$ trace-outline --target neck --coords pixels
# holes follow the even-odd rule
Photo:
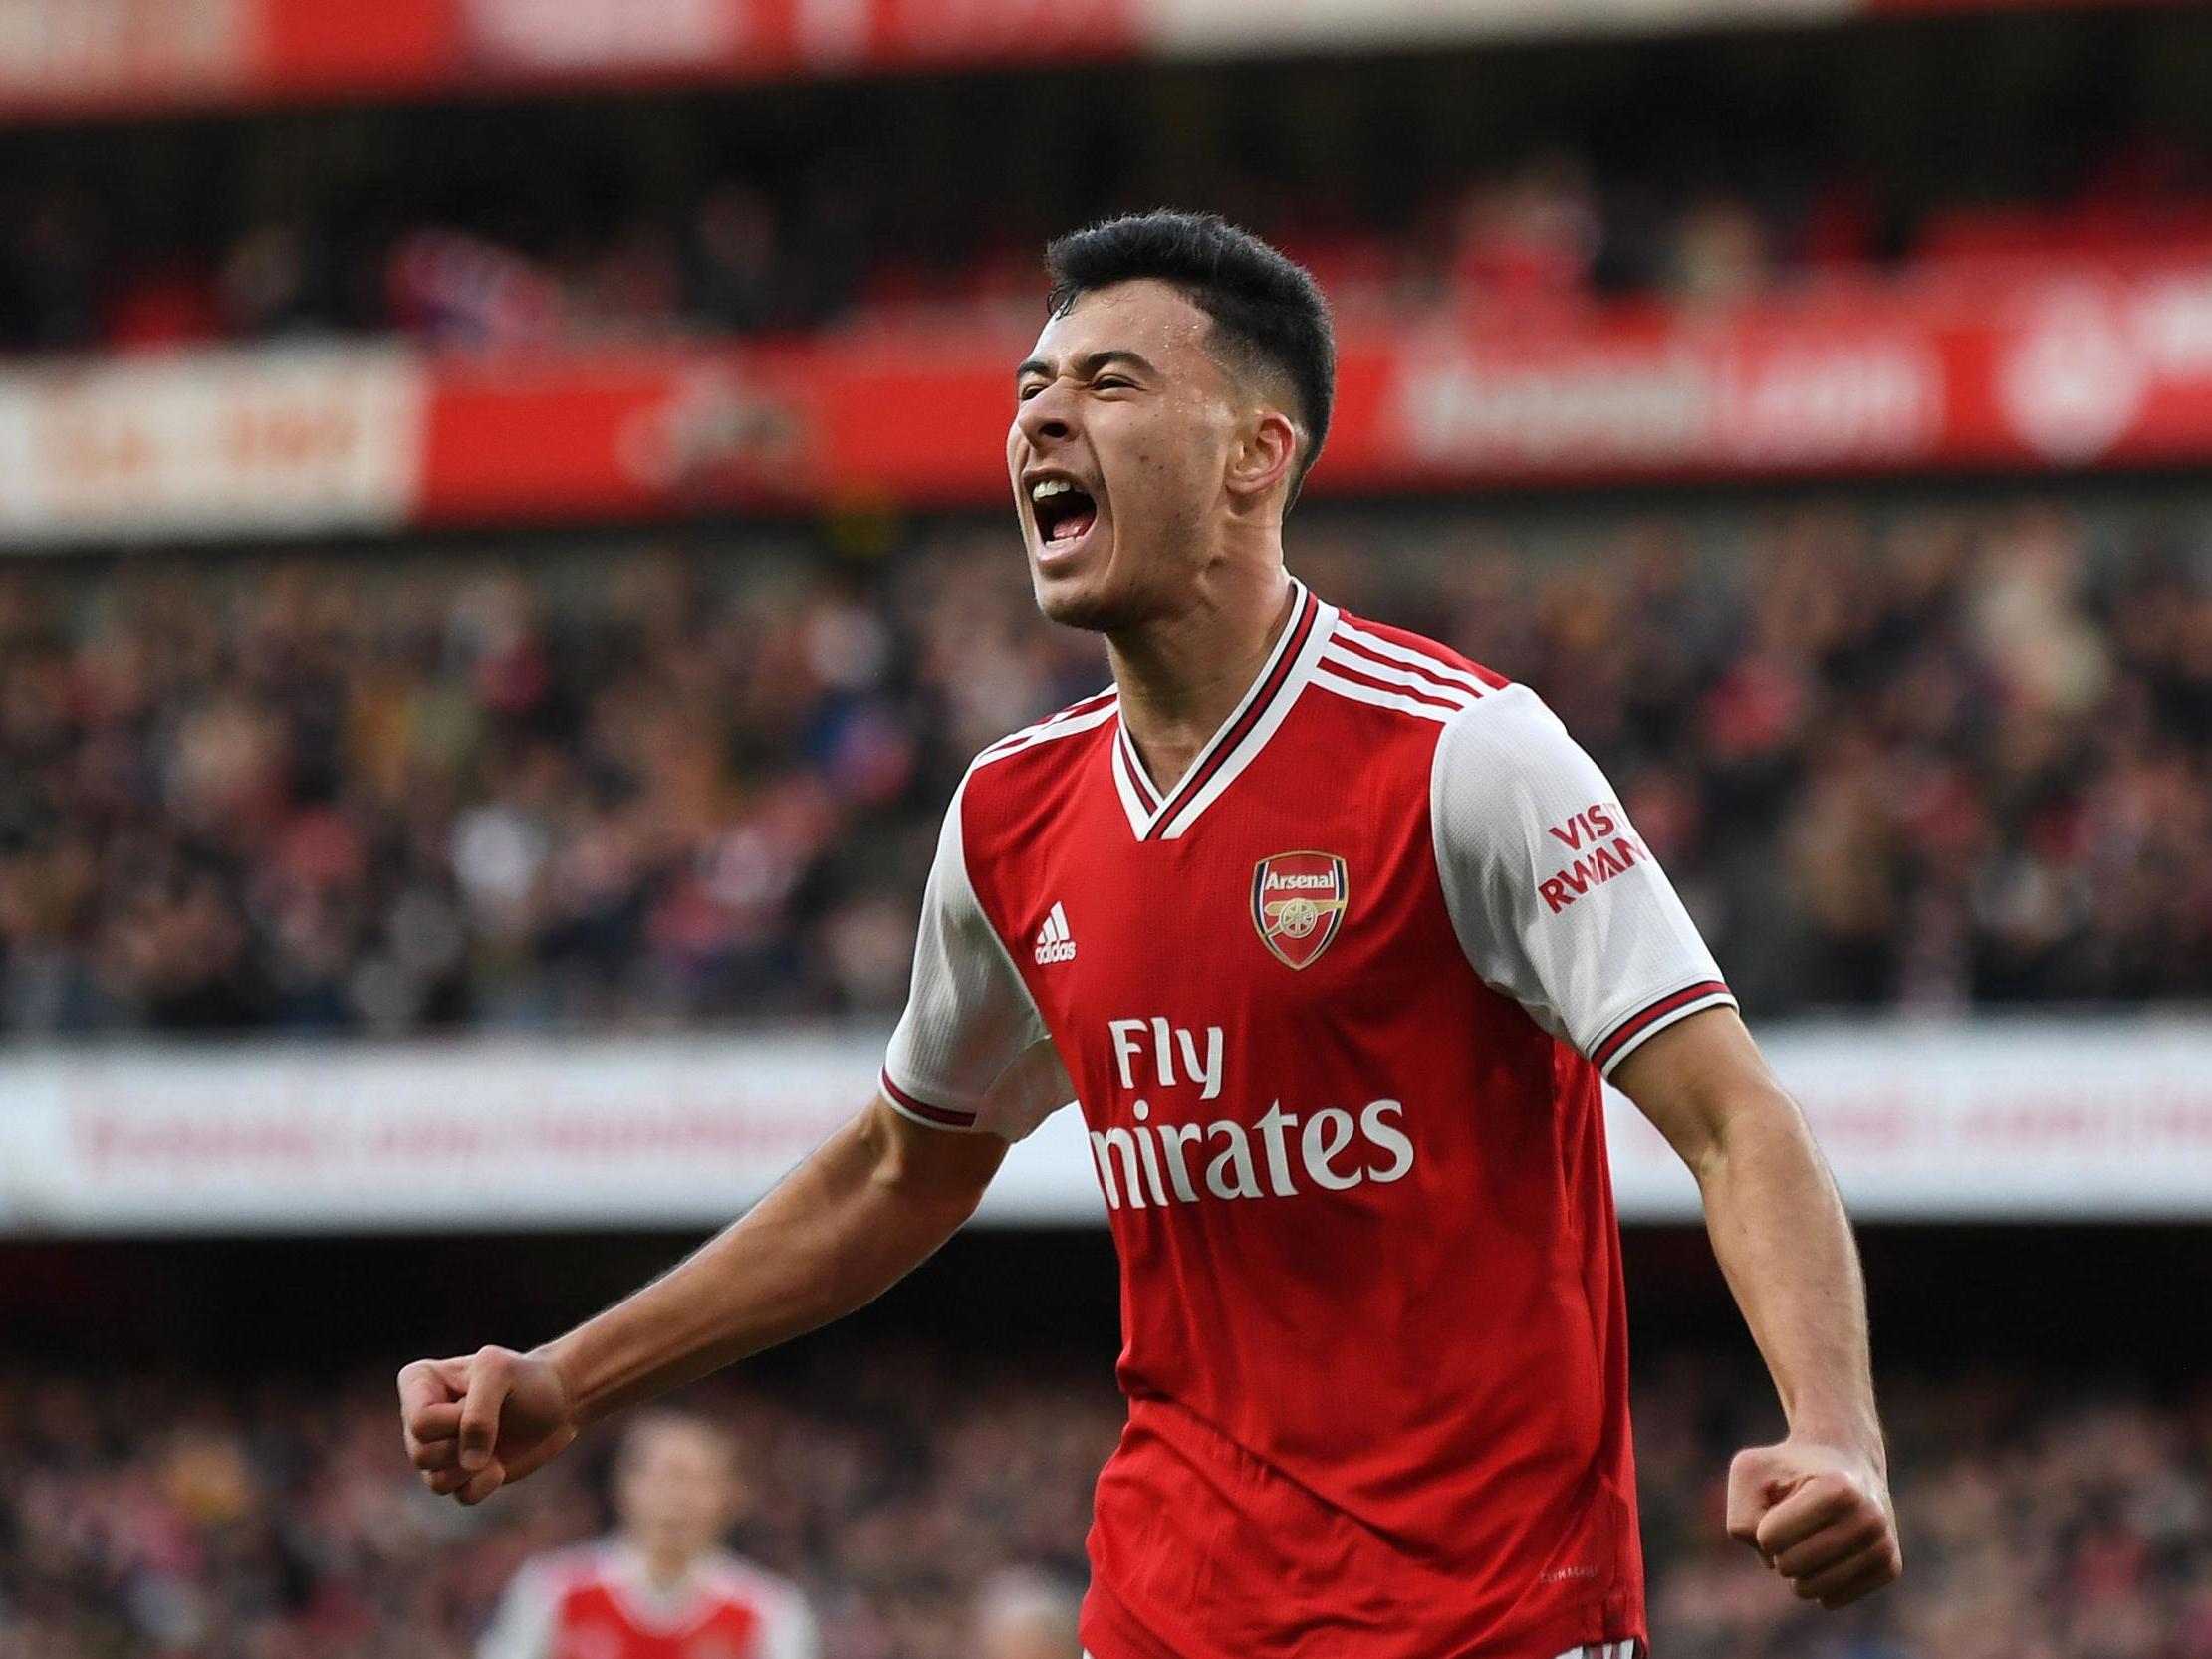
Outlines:
[[[662,1592],[670,1591],[683,1581],[691,1565],[692,1557],[684,1552],[640,1550],[648,1580],[655,1589]]]
[[[1170,790],[1248,690],[1291,615],[1291,582],[1279,563],[1217,567],[1199,587],[1195,602],[1176,615],[1107,636],[1108,657],[1119,696],[1120,719],[1156,788]]]

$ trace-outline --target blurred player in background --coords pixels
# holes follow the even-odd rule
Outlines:
[[[997,1574],[986,1581],[976,1596],[972,1645],[973,1659],[1080,1659],[1079,1625],[1080,1598],[1064,1585],[1041,1573],[1016,1569]]]
[[[742,1499],[735,1442],[721,1426],[687,1413],[657,1409],[637,1418],[628,1428],[614,1467],[613,1489],[617,1531],[607,1540],[529,1561],[515,1576],[479,1649],[478,1659],[820,1659],[814,1619],[797,1587],[729,1553],[721,1543]]]
[[[1736,1457],[1727,1524],[1805,1598],[1843,1606],[1901,1570],[1869,1371],[1861,1279],[1846,1219],[1802,1115],[1765,1066],[1707,948],[1602,775],[1536,696],[1421,636],[1345,614],[1286,572],[1281,525],[1330,423],[1336,353],[1328,307],[1307,272],[1218,218],[1162,212],[1096,226],[1054,244],[1049,322],[1017,374],[1008,460],[1037,601],[1049,619],[1104,635],[1114,686],[982,751],[953,799],[925,896],[911,992],[872,1104],[742,1221],[659,1282],[543,1349],[414,1363],[398,1379],[407,1450],[434,1490],[472,1504],[544,1464],[596,1418],[851,1311],[908,1273],[973,1212],[1012,1142],[1074,1097],[1085,1114],[1123,1272],[1125,1431],[1097,1488],[1082,1640],[1095,1659],[1633,1659],[1645,1640],[1619,1250],[1605,1156],[1600,1077],[1615,1079],[1698,1177],[1715,1249],[1778,1386],[1788,1437]]]

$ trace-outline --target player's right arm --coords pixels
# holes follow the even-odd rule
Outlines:
[[[831,1321],[870,1302],[930,1255],[972,1214],[1013,1140],[1069,1095],[1068,1082],[1004,944],[990,928],[968,878],[956,796],[922,907],[912,993],[887,1055],[881,1092],[750,1212],[666,1275],[548,1345],[528,1353],[490,1346],[468,1356],[413,1362],[399,1373],[400,1407],[407,1453],[432,1490],[471,1505],[536,1470],[602,1417]]]
[[[957,1135],[915,1125],[878,1098],[815,1152],[758,1206],[671,1272],[553,1342],[527,1354],[489,1346],[470,1356],[414,1362],[399,1373],[399,1393],[408,1454],[433,1491],[473,1504],[539,1468],[596,1420],[831,1321],[872,1301],[935,1251],[973,1211],[1005,1154],[1006,1142],[993,1134]]]

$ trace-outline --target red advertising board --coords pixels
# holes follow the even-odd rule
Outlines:
[[[861,68],[920,68],[943,64],[1034,63],[1134,53],[1143,49],[1138,0],[0,0],[0,119],[264,104],[338,97],[422,95],[539,85],[608,86],[784,78]]]
[[[1023,322],[855,329],[813,340],[487,356],[426,355],[393,345],[192,353],[0,374],[0,543],[71,543],[129,535],[643,520],[707,511],[840,505],[986,506],[1005,500],[1004,438],[1013,407],[1011,370],[1032,341]],[[1309,486],[1323,493],[2202,463],[2212,460],[2212,261],[2153,270],[2074,270],[1992,285],[1852,287],[1715,312],[1599,308],[1552,318],[1424,316],[1347,323],[1341,343],[1339,402],[1327,450]]]
[[[1339,402],[1327,451],[1310,484],[1318,492],[2152,464],[2212,460],[2212,264],[2130,275],[2087,272],[1937,294],[1870,289],[1708,314],[1601,310],[1546,324],[1437,318],[1348,328],[1341,344]],[[419,516],[437,523],[549,512],[633,517],[697,507],[866,497],[926,506],[994,501],[1004,488],[1002,448],[1012,405],[1010,370],[1030,342],[1015,331],[952,334],[880,330],[804,347],[542,360],[530,365],[442,364],[435,374]]]
[[[1111,56],[1206,57],[1260,50],[1333,52],[1571,33],[1642,33],[1705,26],[1816,26],[1870,12],[2028,9],[2062,0],[1518,0],[1514,5],[1437,5],[1434,0],[0,0],[0,120],[369,96],[437,96],[526,85],[625,86],[658,81],[716,82],[956,64],[1031,63]]]

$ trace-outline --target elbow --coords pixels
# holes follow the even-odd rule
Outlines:
[[[1726,1177],[1731,1168],[1750,1158],[1775,1157],[1821,1165],[1822,1161],[1810,1127],[1798,1103],[1776,1083],[1743,1089],[1709,1113],[1706,1133],[1684,1155],[1701,1187]]]
[[[968,1219],[976,1209],[1004,1153],[1004,1143],[993,1135],[907,1128],[892,1119],[887,1109],[879,1106],[861,1119],[860,1132],[864,1150],[867,1187],[878,1201],[919,1222],[950,1232]]]
[[[1699,1102],[1687,1117],[1694,1131],[1675,1136],[1675,1149],[1702,1188],[1723,1177],[1748,1149],[1769,1146],[1779,1140],[1811,1147],[1811,1131],[1794,1099],[1776,1083],[1740,1084]]]

